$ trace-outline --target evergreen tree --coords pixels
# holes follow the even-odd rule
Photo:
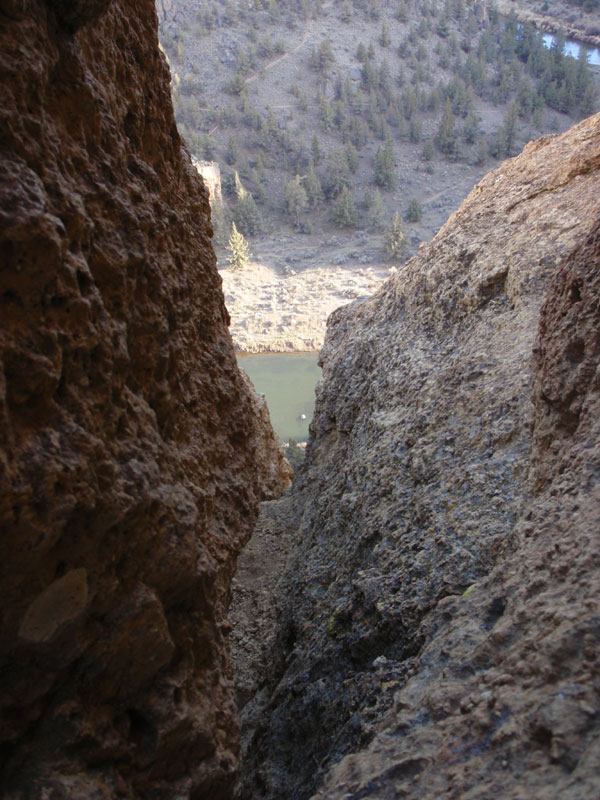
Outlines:
[[[309,205],[313,208],[320,204],[323,200],[323,193],[320,180],[314,169],[314,165],[311,161],[306,175],[304,179],[304,187],[308,197]]]
[[[225,159],[227,164],[231,165],[235,164],[238,158],[238,149],[236,141],[231,134],[228,139],[227,144],[225,155]]]
[[[258,232],[261,226],[261,218],[260,213],[251,194],[247,193],[242,199],[238,200],[233,212],[234,219],[242,232],[248,235],[252,235]]]
[[[470,144],[475,143],[479,137],[480,133],[480,116],[473,111],[470,111],[467,115],[464,122],[462,134],[465,141]]]
[[[322,159],[322,153],[317,135],[315,134],[313,137],[311,147],[312,158],[315,165],[319,165]]]
[[[322,129],[324,132],[328,132],[334,125],[334,110],[331,101],[320,93],[318,100],[319,112],[319,117]]]
[[[489,153],[489,146],[485,134],[480,140],[479,145],[477,151],[476,160],[476,164],[480,166],[484,165],[487,160]]]
[[[254,188],[254,194],[258,203],[263,204],[266,202],[266,192],[264,170],[262,174],[256,167],[250,171],[250,179]]]
[[[515,145],[518,132],[518,121],[517,108],[515,102],[512,102],[509,106],[506,113],[501,131],[501,142],[502,140],[505,155],[509,156]]]
[[[581,113],[585,116],[590,115],[593,113],[596,106],[596,91],[594,85],[590,83],[584,91],[582,99],[581,98],[580,109]]]
[[[380,230],[384,229],[386,212],[381,195],[378,189],[375,189],[373,195],[366,198],[367,218],[368,227],[373,230]]]
[[[408,243],[406,231],[402,220],[400,214],[396,212],[390,225],[385,233],[384,242],[384,252],[390,259],[397,260],[401,259],[405,254],[407,249]]]
[[[431,140],[427,140],[424,145],[421,157],[424,161],[428,162],[432,161],[435,155],[433,145]]]
[[[400,2],[396,11],[395,15],[397,20],[404,23],[408,21],[408,8],[406,2]]]
[[[242,233],[238,231],[233,221],[232,228],[227,247],[229,254],[226,259],[232,270],[241,270],[246,266],[251,256],[248,244]]]
[[[448,155],[453,155],[456,151],[456,144],[455,117],[451,105],[450,98],[448,98],[438,128],[436,136],[436,143],[440,151]]]
[[[375,160],[374,181],[377,186],[389,190],[393,188],[395,184],[395,179],[394,158],[391,140],[389,138],[386,143],[385,147],[379,147],[376,153]]]
[[[410,202],[407,211],[406,217],[407,221],[412,223],[421,221],[422,215],[422,208],[420,204],[417,200],[413,198]]]
[[[351,227],[357,224],[358,219],[358,215],[350,192],[347,186],[343,186],[333,211],[333,221],[340,227]]]
[[[247,235],[253,235],[259,230],[261,223],[260,213],[252,196],[244,187],[236,170],[234,177],[235,192],[237,200],[233,213],[234,220],[241,232]]]
[[[213,229],[213,236],[215,244],[222,246],[226,246],[228,239],[228,233],[230,225],[230,222],[226,215],[224,206],[220,203],[213,203],[211,206],[211,221]]]
[[[224,88],[227,93],[234,95],[240,95],[245,92],[246,88],[246,82],[244,76],[240,73],[236,73],[226,84]]]
[[[300,176],[296,175],[294,179],[287,182],[285,189],[285,198],[287,213],[294,221],[295,226],[299,228],[300,218],[300,214],[308,207],[309,203],[307,192],[300,182]]]
[[[346,146],[345,151],[348,166],[351,172],[354,173],[358,170],[359,162],[358,152],[352,143],[348,143]]]
[[[383,21],[379,39],[379,42],[382,47],[388,47],[391,42],[391,38],[386,23]]]
[[[324,39],[321,43],[318,48],[313,48],[311,53],[310,64],[311,68],[323,76],[328,74],[335,60],[330,41],[328,39]]]
[[[421,140],[422,132],[422,126],[420,120],[416,117],[412,117],[409,124],[409,138],[412,143],[417,143]]]
[[[325,192],[329,198],[337,198],[344,188],[349,188],[351,184],[351,179],[345,152],[341,150],[334,150],[329,154],[328,161]]]

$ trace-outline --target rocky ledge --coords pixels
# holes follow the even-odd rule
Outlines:
[[[255,648],[252,677],[245,665],[241,690],[247,756],[239,798],[358,800],[403,798],[550,798],[576,800],[600,795],[600,555],[600,114],[557,137],[544,137],[485,177],[435,237],[371,298],[333,313],[321,357],[323,371],[306,459],[290,496],[271,504],[263,524],[264,540],[290,541],[287,566],[271,578],[271,605],[279,610],[277,627],[266,632],[268,664]]]

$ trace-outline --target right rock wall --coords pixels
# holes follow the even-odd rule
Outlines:
[[[332,315],[322,359],[324,372],[305,466],[290,497],[279,502],[278,519],[287,519],[296,543],[275,601],[282,607],[275,668],[263,691],[242,713],[254,720],[242,797],[318,798],[581,798],[600,794],[598,646],[600,639],[600,492],[599,363],[600,339],[600,114],[560,136],[543,138],[487,176],[429,244],[371,299],[339,310]]]

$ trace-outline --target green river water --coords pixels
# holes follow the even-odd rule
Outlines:
[[[273,426],[279,437],[286,442],[290,437],[298,441],[305,441],[308,436],[308,427],[313,414],[315,397],[315,385],[322,375],[317,363],[318,353],[302,353],[284,354],[275,354],[258,354],[238,355],[238,363],[249,375],[257,391],[265,394]],[[300,419],[303,414],[306,419]]]

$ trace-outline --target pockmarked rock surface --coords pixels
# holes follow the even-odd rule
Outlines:
[[[152,0],[121,0],[0,2],[0,583],[2,599],[0,626],[0,784],[5,798],[230,798],[240,749],[227,638],[226,606],[236,555],[251,533],[261,498],[274,497],[288,479],[268,419],[237,368],[212,245],[207,194],[178,138],[171,106],[168,69],[158,49],[156,14]]]
[[[321,358],[323,370],[306,458],[290,495],[274,503],[278,528],[292,540],[287,565],[272,594],[279,611],[278,629],[270,635],[269,671],[255,653],[255,674],[245,671],[243,691],[257,687],[241,711],[247,755],[239,798],[358,800],[362,798],[550,798],[576,800],[600,795],[600,627],[600,282],[600,114],[559,136],[542,138],[486,176],[433,239],[372,297],[333,313]]]

